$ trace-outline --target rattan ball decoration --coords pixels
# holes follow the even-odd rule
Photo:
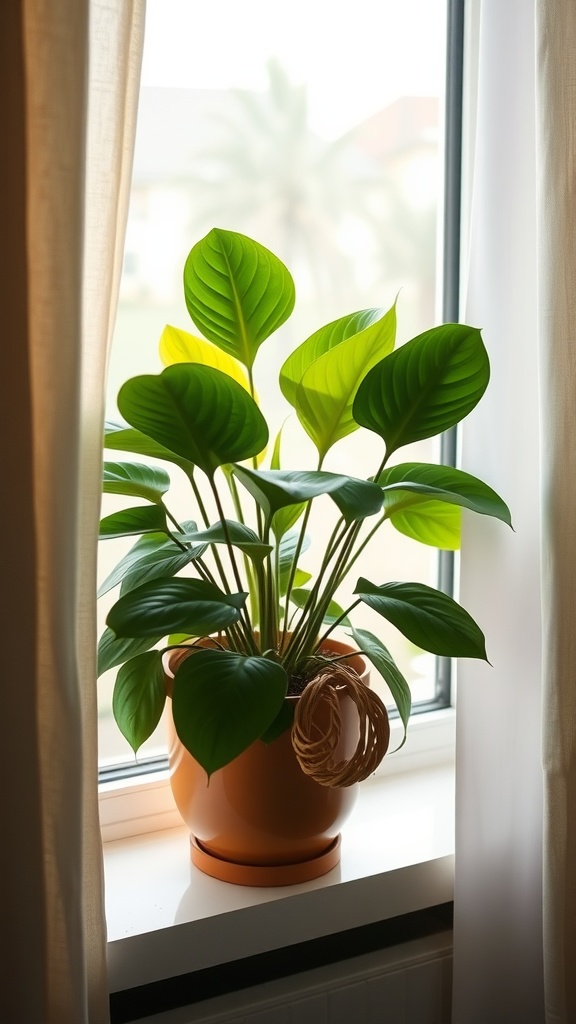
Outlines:
[[[387,710],[379,696],[360,680],[356,672],[341,664],[333,665],[323,670],[306,686],[297,703],[292,731],[292,742],[301,770],[319,784],[330,787],[346,787],[366,779],[373,773],[387,752],[390,735],[390,728]],[[357,707],[359,723],[359,740],[353,756],[348,760],[335,761],[335,754],[340,738],[342,724],[338,692],[344,690]],[[317,713],[323,703],[327,712],[327,726],[321,729],[317,722]]]

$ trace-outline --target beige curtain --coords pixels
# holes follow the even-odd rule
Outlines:
[[[538,0],[536,6],[538,91],[537,96],[537,136],[539,260],[539,324],[541,377],[543,609],[544,661],[543,682],[543,742],[545,831],[544,854],[544,951],[547,1024],[570,1024],[576,1020],[576,4],[571,0]]]
[[[0,377],[0,436],[2,440],[2,619],[4,642],[0,728],[2,815],[0,920],[5,938],[0,989],[0,1020],[22,1024],[103,1024],[108,1018],[101,852],[97,805],[95,650],[95,559],[99,496],[104,370],[117,289],[129,181],[144,13],[140,0],[4,0],[0,5],[0,90],[4,122],[0,136],[0,284],[3,336],[2,373]]]

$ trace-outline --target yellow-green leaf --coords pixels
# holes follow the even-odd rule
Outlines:
[[[422,543],[444,550],[458,550],[460,546],[462,513],[461,507],[433,499],[415,498],[414,494],[409,494],[409,507],[402,508],[400,501],[398,511],[393,511],[390,515],[390,520],[396,529],[403,534]],[[399,491],[394,493],[400,498],[403,493]]]
[[[322,457],[339,440],[359,428],[353,417],[352,406],[358,389],[366,374],[394,348],[396,324],[396,312],[393,306],[381,319],[351,337],[347,338],[318,357],[306,370],[296,390],[294,403],[298,418],[318,449]]]
[[[249,391],[250,387],[247,376],[239,362],[235,358],[211,343],[190,333],[170,325],[166,325],[160,338],[159,349],[160,357],[165,366],[183,362],[191,362],[213,367],[225,373],[234,379]]]

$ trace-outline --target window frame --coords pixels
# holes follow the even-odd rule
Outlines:
[[[444,169],[442,207],[442,275],[441,310],[442,322],[457,322],[459,318],[460,292],[460,262],[462,134],[465,0],[446,0],[446,50],[444,128]],[[167,754],[141,759],[134,763],[124,763],[99,768],[98,778],[101,797],[114,791],[117,808],[124,807],[125,831],[114,825],[114,836],[139,834],[154,829],[153,814],[148,827],[137,826],[137,832],[132,831],[139,816],[135,818],[131,804],[132,799],[138,802],[139,787],[144,784],[145,792],[151,777],[167,779],[168,761]],[[416,702],[412,707],[411,730],[419,716],[431,716],[431,723],[437,720],[436,712],[450,712],[455,702],[452,658],[435,657],[435,690],[433,698]],[[437,587],[453,595],[456,581],[454,552],[440,551],[438,557]],[[457,427],[441,437],[440,459],[447,465],[456,465]],[[393,729],[399,713],[394,709],[389,712]],[[399,771],[407,769],[399,766],[404,761],[399,751],[395,756]],[[446,754],[450,759],[453,740],[447,739]],[[430,749],[436,750],[439,741],[433,739]],[[445,726],[441,726],[438,735],[446,736]],[[106,822],[103,833],[108,834]]]

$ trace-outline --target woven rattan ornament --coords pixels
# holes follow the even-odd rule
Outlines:
[[[354,671],[343,665],[333,665],[321,671],[306,687],[297,702],[292,733],[292,742],[298,762],[303,772],[321,785],[331,787],[345,787],[364,780],[374,772],[386,753],[389,745],[390,729],[387,710],[381,699],[363,683]],[[335,753],[340,739],[342,722],[338,692],[344,690],[356,706],[359,720],[359,740],[353,756],[348,760],[335,761]],[[319,727],[318,716],[322,705],[326,720],[326,726]]]

